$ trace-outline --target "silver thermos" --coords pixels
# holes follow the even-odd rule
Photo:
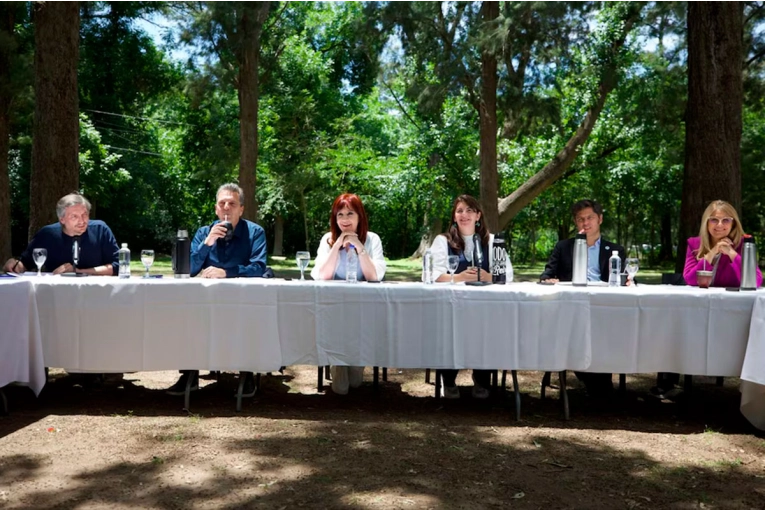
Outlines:
[[[173,267],[175,278],[190,278],[190,239],[186,230],[178,230],[176,241],[174,248]]]
[[[588,249],[586,237],[585,233],[578,233],[574,241],[573,264],[572,284],[575,286],[587,286],[588,255]]]
[[[757,286],[756,273],[756,266],[757,262],[756,247],[754,239],[751,235],[745,235],[743,239],[742,260],[741,279],[740,290],[756,290]]]

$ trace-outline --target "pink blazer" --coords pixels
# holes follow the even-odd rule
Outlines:
[[[735,250],[739,253],[732,262],[728,256],[720,257],[717,270],[713,284],[716,287],[740,287],[742,258],[740,252],[742,247],[741,244]],[[704,269],[704,263],[707,270],[712,270],[712,266],[703,259],[697,260],[696,256],[694,252],[699,249],[701,242],[699,237],[693,237],[688,239],[688,243],[685,266],[683,274],[685,280],[688,285],[697,286],[696,271]],[[762,287],[762,274],[758,266],[756,272],[757,287]]]

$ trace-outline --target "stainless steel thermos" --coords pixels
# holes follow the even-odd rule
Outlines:
[[[586,237],[585,233],[578,233],[574,241],[573,264],[572,284],[576,286],[587,286],[588,255],[588,249]]]
[[[756,275],[756,268],[757,262],[756,247],[754,239],[751,235],[745,235],[743,239],[742,255],[741,281],[740,286],[740,290],[756,290],[757,286]]]

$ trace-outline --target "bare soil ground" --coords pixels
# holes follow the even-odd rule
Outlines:
[[[203,378],[203,388],[192,395],[191,413],[182,410],[182,397],[171,397],[161,391],[177,379],[176,372],[135,373],[109,379],[99,388],[82,387],[82,377],[56,371],[38,400],[25,388],[6,388],[12,414],[0,418],[0,508],[200,508],[386,508],[628,508],[765,508],[765,439],[740,416],[737,380],[728,379],[724,388],[715,387],[711,378],[696,378],[693,392],[673,402],[657,400],[646,394],[654,379],[649,375],[628,378],[628,394],[603,402],[588,399],[570,374],[571,421],[562,420],[557,390],[541,401],[539,391],[541,372],[520,372],[523,420],[515,422],[510,391],[484,402],[470,399],[470,372],[461,372],[462,397],[458,402],[433,399],[433,385],[424,383],[424,371],[389,369],[389,380],[374,391],[369,368],[365,385],[344,397],[316,390],[316,368],[288,367],[283,375],[263,376],[261,393],[246,401],[242,414],[234,412],[235,375]]]

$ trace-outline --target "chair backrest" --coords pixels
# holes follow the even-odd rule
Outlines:
[[[682,273],[662,273],[661,283],[667,285],[686,285],[684,278]]]

